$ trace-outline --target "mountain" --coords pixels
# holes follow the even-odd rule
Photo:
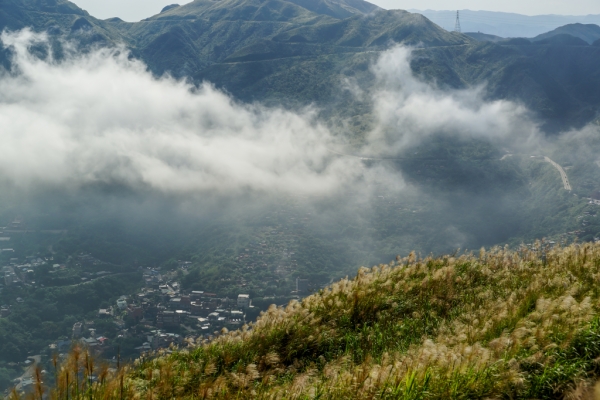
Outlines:
[[[76,212],[70,193],[64,201],[40,195],[38,218],[69,222],[68,233],[53,247],[29,237],[11,241],[26,249],[45,249],[59,263],[83,252],[127,267],[156,266],[166,278],[176,275],[183,290],[204,290],[231,298],[242,290],[270,302],[272,290],[289,297],[293,278],[310,276],[316,288],[350,273],[354,266],[388,260],[402,250],[436,254],[497,243],[518,245],[536,237],[593,242],[600,234],[600,214],[585,198],[598,189],[597,139],[567,135],[547,138],[543,149],[567,169],[574,190],[563,190],[562,174],[543,158],[487,137],[488,118],[504,105],[484,104],[470,91],[458,93],[449,90],[480,88],[486,101],[508,99],[526,107],[549,135],[597,120],[600,103],[600,46],[590,46],[582,39],[565,32],[534,42],[522,38],[493,41],[448,31],[422,15],[400,10],[382,10],[362,1],[230,0],[197,0],[182,6],[174,5],[145,20],[131,24],[118,19],[99,20],[66,1],[0,0],[1,30],[27,27],[48,32],[53,46],[67,40],[86,51],[94,46],[123,44],[157,76],[167,73],[196,84],[209,81],[239,102],[256,103],[297,110],[310,104],[320,119],[349,143],[348,155],[358,155],[376,110],[370,102],[378,83],[371,65],[396,44],[412,45],[410,65],[416,78],[430,84],[423,103],[414,105],[417,113],[428,112],[432,120],[441,114],[427,109],[428,93],[447,103],[470,101],[465,119],[475,119],[475,135],[451,122],[448,132],[427,132],[392,160],[362,158],[366,186],[351,193],[316,200],[284,195],[260,205],[269,210],[254,212],[253,192],[201,212],[192,195],[182,206],[206,215],[209,222],[165,211],[179,209],[175,201],[145,206],[146,191],[133,197],[131,208],[118,206],[121,189],[89,189],[82,202],[105,190],[112,199],[102,211],[105,196]],[[559,249],[536,244],[515,252],[499,249],[473,256],[450,255],[422,260],[414,255],[358,274],[285,309],[273,307],[254,325],[205,344],[205,329],[194,333],[197,346],[182,351],[168,350],[152,360],[144,356],[133,367],[118,370],[113,378],[99,372],[97,386],[73,389],[73,377],[79,377],[81,363],[66,361],[77,368],[66,385],[67,369],[55,369],[61,392],[51,398],[101,396],[108,398],[459,398],[575,398],[572,387],[584,392],[597,376],[600,350],[598,321],[590,310],[598,301],[598,244],[588,244]],[[29,288],[3,288],[3,303],[28,294],[28,308],[16,308],[3,325],[0,355],[15,362],[48,347],[48,342],[70,332],[74,322],[97,311],[100,299],[111,297],[69,295],[69,299],[88,299],[81,311],[56,303],[53,286],[45,298]],[[114,355],[136,354],[153,330],[143,324],[112,340]],[[254,270],[239,262],[262,247],[263,240],[269,243],[268,263]],[[60,326],[46,336],[44,302],[52,303]],[[368,176],[381,168],[391,178],[371,185]],[[281,275],[281,253],[299,266]],[[184,274],[177,260],[194,260]],[[6,66],[11,49],[0,53]],[[344,90],[344,81],[356,86],[357,90]],[[127,293],[115,284],[116,297]],[[76,288],[86,287],[74,276]],[[394,191],[399,182],[408,190]]]
[[[95,18],[71,2],[64,0],[0,0],[0,30],[19,30],[25,28],[30,28],[38,32],[42,31],[47,32],[54,38],[65,38],[83,46],[98,45],[110,46],[123,41],[122,35],[105,22]],[[1,56],[0,61],[4,62]]]
[[[424,49],[421,53],[425,55],[427,60],[413,66],[417,72],[426,76],[440,76],[451,74],[456,74],[453,82],[456,87],[466,87],[478,84],[486,84],[490,98],[503,98],[522,102],[539,115],[549,130],[564,129],[573,124],[581,126],[594,118],[600,98],[596,93],[600,88],[600,80],[595,65],[600,62],[600,49],[592,46],[540,45],[530,45],[526,39],[501,44],[487,43],[483,42],[473,46],[448,49]]]
[[[532,39],[532,41],[539,41],[543,40],[548,39],[554,36],[567,34],[577,38],[581,39],[589,44],[591,44],[600,39],[600,26],[593,24],[582,24],[579,23],[575,24],[569,24],[558,28],[546,33],[537,36]]]
[[[497,248],[474,255],[449,255],[438,258],[417,258],[414,253],[387,264],[359,270],[354,279],[344,279],[302,300],[278,307],[273,304],[257,321],[232,332],[215,332],[213,340],[185,343],[186,348],[160,352],[154,357],[143,356],[126,370],[106,373],[93,390],[85,390],[87,368],[73,392],[82,394],[78,398],[204,398],[271,399],[275,398],[380,399],[402,399],[569,398],[592,399],[599,375],[597,364],[600,353],[600,320],[595,309],[600,299],[596,285],[599,264],[600,244],[586,244],[540,251],[541,243],[533,251],[525,248],[515,252]],[[89,359],[76,350],[65,360],[57,375],[58,391],[65,390],[70,377],[77,373],[77,357]]]
[[[178,4],[172,4],[164,7],[162,8],[160,13],[163,13],[170,10],[181,6]]]
[[[419,46],[420,61],[413,62],[413,69],[420,75],[443,86],[461,88],[485,84],[491,99],[504,98],[524,103],[536,113],[549,131],[582,125],[595,118],[600,99],[594,94],[600,87],[600,79],[594,71],[600,60],[600,54],[593,48],[575,48],[583,43],[558,38],[537,43],[545,46],[526,49],[527,41],[498,42],[490,46],[480,44],[470,36],[447,31],[418,14],[397,10],[387,11],[374,8],[368,15],[358,12],[347,18],[335,18],[330,11],[320,14],[308,9],[306,3],[281,1],[229,0],[218,2],[196,0],[190,4],[172,9],[136,24],[116,22],[110,25],[124,36],[131,38],[132,47],[157,75],[168,71],[177,76],[192,76],[197,83],[207,79],[245,101],[261,101],[274,104],[305,104],[313,102],[326,109],[337,108],[350,117],[360,105],[341,95],[337,89],[343,76],[353,75],[360,82],[368,83],[372,77],[363,65],[374,61],[378,53],[397,43]],[[494,62],[472,63],[473,57]],[[310,7],[323,10],[327,2],[321,7]]]
[[[270,0],[226,0],[218,2],[197,0],[184,6],[174,8],[136,24],[117,22],[110,24],[125,36],[131,38],[130,42],[157,75],[169,71],[176,76],[196,75],[205,68],[226,60],[250,61],[301,56],[310,57],[347,52],[361,52],[375,47],[379,50],[393,42],[412,44],[422,42],[432,45],[450,45],[467,43],[469,39],[457,37],[444,31],[420,16],[398,11],[388,11],[366,6],[367,3],[353,2],[355,13],[346,19],[333,17],[335,7],[346,3]],[[371,12],[368,16],[358,12],[359,8]]]
[[[305,8],[318,14],[328,15],[337,18],[341,19],[360,14],[368,14],[381,9],[375,5],[362,0],[344,0],[340,1],[336,0],[289,0],[293,3]]]
[[[338,19],[342,19],[359,14],[363,15],[382,9],[375,5],[362,0],[299,0],[277,1],[236,1],[226,0],[217,2],[209,0],[196,0],[183,6],[175,7],[166,10],[162,12],[173,11],[167,15],[159,15],[146,20],[150,20],[159,17],[175,17],[214,18],[230,20],[240,18],[249,19],[270,20],[274,18],[270,13],[277,9],[285,9],[284,13],[291,13],[287,16],[281,15],[286,19],[294,13],[299,13],[298,9],[304,9],[300,13],[307,11],[319,15],[326,15]]]
[[[462,88],[485,84],[490,99],[504,98],[524,103],[538,115],[549,130],[580,126],[595,118],[600,99],[595,94],[600,87],[600,78],[593,72],[600,61],[597,47],[577,48],[577,42],[565,37],[537,40],[542,46],[526,47],[527,41],[500,41],[495,37],[449,32],[422,15],[399,10],[384,10],[361,0],[196,0],[185,5],[168,7],[157,15],[136,23],[123,22],[119,19],[98,20],[66,0],[3,0],[0,28],[18,29],[28,25],[37,30],[48,30],[56,37],[62,37],[84,46],[126,43],[133,55],[142,59],[157,76],[168,72],[176,77],[188,77],[199,83],[207,79],[242,100],[292,106],[314,103],[329,112],[352,116],[362,106],[337,89],[343,77],[351,75],[367,86],[373,77],[366,65],[377,59],[378,54],[396,43],[417,46],[420,59],[413,62],[413,69],[421,76],[444,87]],[[577,31],[593,32],[587,26]],[[487,61],[473,64],[473,58]]]
[[[533,37],[548,32],[565,25],[578,23],[583,24],[593,24],[600,25],[600,15],[573,16],[557,15],[546,15],[530,16],[512,13],[484,11],[460,10],[460,17],[461,27],[463,32],[478,32],[503,37]],[[422,14],[435,23],[449,30],[454,29],[456,18],[456,10],[439,11],[429,10],[420,10],[410,9],[409,11]]]
[[[0,0],[0,26],[3,29],[15,30],[22,29],[26,27],[34,27],[40,30],[45,29],[50,29],[57,25],[66,25],[79,17],[89,17],[88,13],[69,1],[61,0],[56,1],[50,0],[45,0],[37,2],[32,0]]]
[[[275,42],[298,43],[308,43],[332,45],[343,47],[368,48],[377,48],[388,47],[393,44],[403,44],[411,46],[422,45],[427,47],[436,46],[451,46],[468,44],[469,40],[463,36],[449,33],[419,14],[412,14],[405,11],[395,10],[397,11],[379,11],[367,16],[355,16],[339,21],[310,26],[304,26],[289,30],[273,38]]]

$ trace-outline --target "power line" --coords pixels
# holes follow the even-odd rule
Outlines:
[[[456,19],[454,31],[460,33],[461,33],[461,29],[460,20],[459,12],[457,9],[456,15]]]

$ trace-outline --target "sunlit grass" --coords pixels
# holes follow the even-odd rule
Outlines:
[[[385,265],[361,269],[355,278],[342,280],[300,302],[292,301],[286,308],[271,306],[257,321],[234,332],[223,331],[219,338],[173,351],[162,351],[111,372],[106,366],[96,365],[86,351],[76,348],[62,365],[56,364],[56,387],[47,390],[39,383],[31,397],[42,398],[46,392],[52,399],[108,399],[133,398],[156,399],[247,399],[449,399],[500,398],[594,398],[594,383],[600,374],[600,291],[600,245],[588,244],[548,249],[538,242],[537,251],[497,248],[477,254],[419,259],[413,254]]]

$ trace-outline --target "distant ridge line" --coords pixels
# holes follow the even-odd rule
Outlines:
[[[578,16],[554,15],[541,15],[531,16],[514,13],[465,10],[459,10],[462,32],[479,32],[504,37],[524,37],[531,38],[550,31],[562,26],[575,23],[600,25],[600,14],[593,14]],[[409,12],[422,14],[433,22],[449,31],[454,30],[457,10],[426,10],[408,9]]]

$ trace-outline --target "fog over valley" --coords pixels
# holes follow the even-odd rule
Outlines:
[[[370,125],[357,143],[344,132],[350,123],[337,116],[333,127],[314,104],[295,110],[239,101],[205,81],[198,87],[168,76],[155,77],[124,48],[98,49],[81,55],[69,42],[63,42],[64,55],[57,59],[48,36],[27,31],[2,34],[2,42],[10,55],[10,69],[0,78],[2,97],[0,116],[3,120],[5,144],[2,148],[2,174],[8,193],[34,203],[51,193],[53,201],[78,203],[86,211],[90,202],[105,201],[104,196],[122,205],[132,200],[143,204],[168,201],[180,213],[220,219],[247,207],[255,211],[284,197],[299,199],[303,207],[324,207],[319,211],[343,225],[372,228],[383,222],[377,214],[382,199],[390,195],[398,209],[405,203],[412,212],[413,200],[402,200],[405,195],[438,211],[420,210],[445,214],[448,209],[482,207],[481,213],[489,213],[484,203],[491,202],[499,213],[514,213],[513,202],[523,201],[518,175],[508,170],[501,179],[512,181],[507,187],[495,181],[498,177],[473,176],[441,187],[426,187],[431,177],[419,177],[420,170],[408,172],[408,183],[402,169],[428,168],[427,163],[443,163],[447,155],[420,153],[419,149],[440,141],[452,141],[459,152],[470,146],[483,147],[482,162],[501,164],[502,146],[533,154],[543,146],[544,137],[525,106],[510,101],[485,99],[484,88],[445,90],[417,78],[411,69],[412,49],[402,46],[390,48],[368,67],[375,79],[367,88],[351,78],[339,81],[340,91],[371,107]],[[451,242],[422,247],[423,252],[488,243],[476,241],[470,232],[451,217],[426,229],[453,232]],[[494,192],[493,198],[473,185],[472,178]],[[96,191],[100,197],[90,200],[88,191]],[[11,213],[21,215],[18,204],[14,204]],[[111,211],[121,216],[118,206]],[[511,237],[503,232],[503,241]]]
[[[0,11],[0,391],[70,398],[102,391],[164,397],[158,385],[170,380],[162,357],[191,357],[183,369],[203,363],[176,392],[187,398],[288,398],[282,374],[290,374],[296,393],[308,393],[307,385],[334,385],[329,371],[397,364],[396,370],[431,346],[474,353],[481,362],[509,357],[496,376],[523,376],[523,385],[514,384],[515,398],[547,398],[529,380],[540,371],[524,366],[571,358],[571,352],[557,356],[546,331],[530,341],[509,336],[541,319],[549,324],[589,322],[592,272],[572,265],[592,265],[600,235],[600,74],[600,26],[570,23],[535,37],[505,38],[482,32],[449,31],[418,13],[384,9],[360,0],[197,0],[172,7],[137,23],[97,18],[67,0],[9,0]],[[81,353],[106,364],[106,375],[88,371],[85,391],[65,382]],[[387,389],[365,383],[363,398],[397,398],[408,393],[405,376]],[[427,386],[447,375],[420,371],[414,376],[424,393],[450,393],[442,386]],[[477,377],[473,382],[487,385],[473,399],[507,392],[503,384]],[[230,339],[237,368],[221,353]],[[460,323],[473,327],[473,344]],[[126,375],[123,390],[113,379]],[[556,275],[567,264],[570,272]]]

